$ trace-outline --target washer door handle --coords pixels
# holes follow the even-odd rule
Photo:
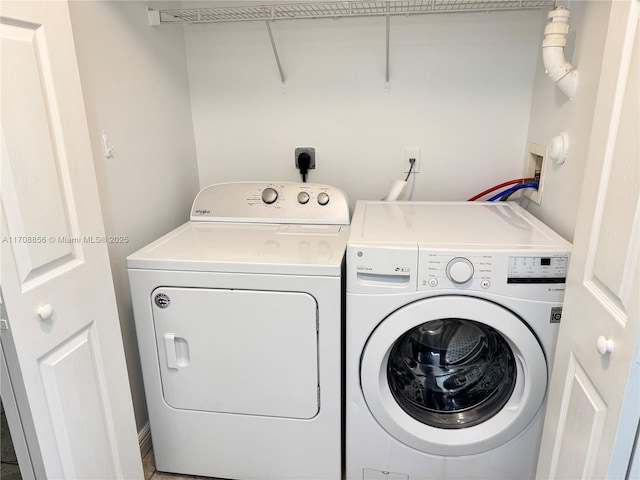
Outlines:
[[[171,333],[165,333],[164,338],[166,354],[167,366],[170,369],[178,369],[177,355],[176,351],[175,338],[175,334]]]
[[[525,393],[525,381],[521,378],[524,376],[520,376],[520,378],[516,378],[516,384],[514,385],[514,389],[509,399],[503,409],[513,411],[511,412],[516,412],[522,408],[522,403]],[[514,357],[517,364],[517,371],[526,372],[526,365],[524,360],[519,353],[514,352]]]

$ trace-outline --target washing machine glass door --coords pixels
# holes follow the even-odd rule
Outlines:
[[[361,361],[361,384],[368,407],[381,425],[397,439],[419,450],[440,455],[467,455],[489,450],[514,438],[530,423],[543,403],[547,382],[547,369],[544,354],[535,336],[520,318],[507,309],[486,300],[460,296],[443,296],[424,299],[401,308],[385,319],[374,331],[366,345]]]
[[[220,289],[160,287],[154,290],[151,296],[158,360],[164,400],[173,408],[185,410],[307,419],[314,417],[319,411],[318,390],[317,303],[310,294],[299,292],[263,291]]]

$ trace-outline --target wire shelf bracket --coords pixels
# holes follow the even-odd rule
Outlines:
[[[386,45],[385,90],[389,90],[390,78],[390,20],[392,16],[403,15],[407,16],[443,13],[488,12],[523,10],[539,10],[556,6],[556,0],[394,0],[376,1],[346,0],[341,1],[295,2],[276,4],[262,4],[251,2],[240,5],[228,5],[203,8],[169,9],[152,9],[147,6],[148,20],[151,26],[180,23],[185,24],[243,22],[258,21],[265,22],[279,72],[284,92],[286,78],[279,58],[270,23],[281,20],[287,20],[358,17],[386,16]]]

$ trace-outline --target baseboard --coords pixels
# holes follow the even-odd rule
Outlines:
[[[145,425],[138,433],[139,444],[141,455],[143,458],[150,450],[152,446],[151,433],[148,421]]]

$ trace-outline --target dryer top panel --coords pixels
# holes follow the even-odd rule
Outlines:
[[[498,249],[559,249],[564,250],[571,247],[569,243],[517,204],[512,202],[397,202],[358,201],[352,221],[349,242],[356,244],[391,244],[418,245],[425,248]]]
[[[206,222],[280,223],[348,225],[350,220],[347,196],[340,190],[331,186],[319,184],[287,182],[230,182],[210,185],[201,190],[194,200],[190,216],[191,221]]]
[[[327,276],[340,276],[342,263],[350,227],[342,225],[321,225],[188,222],[129,256],[126,261],[129,268],[159,270],[217,272]]]

